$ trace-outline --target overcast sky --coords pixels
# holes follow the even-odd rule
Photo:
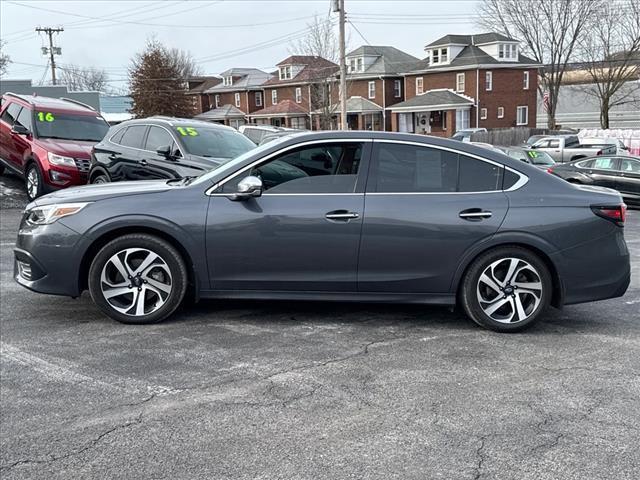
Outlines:
[[[125,85],[127,67],[132,56],[143,48],[146,39],[154,35],[169,47],[177,47],[191,52],[205,74],[217,74],[231,67],[254,67],[268,70],[289,54],[291,42],[300,37],[315,14],[326,17],[331,9],[331,0],[166,0],[160,1],[104,0],[0,0],[0,37],[7,42],[4,48],[13,61],[5,78],[31,78],[37,85],[43,77],[47,83],[51,74],[44,75],[47,59],[40,52],[46,38],[33,32],[36,26],[63,26],[65,31],[56,37],[56,45],[62,47],[62,55],[56,58],[57,63],[99,67],[107,70],[114,88]],[[473,33],[479,31],[475,21],[476,0],[445,1],[427,0],[346,0],[347,17],[354,26],[347,24],[351,49],[363,44],[394,46],[420,58],[424,57],[423,46],[446,33]]]

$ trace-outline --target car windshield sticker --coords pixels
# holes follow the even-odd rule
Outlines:
[[[537,158],[538,156],[538,152],[534,151],[529,151],[527,152],[529,157],[533,158]]]
[[[199,136],[198,132],[195,128],[191,127],[176,127],[177,131],[182,135],[180,136]]]
[[[38,112],[37,119],[41,122],[53,122],[55,119],[54,115],[50,112]]]

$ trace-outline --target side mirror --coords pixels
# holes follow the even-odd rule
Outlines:
[[[247,176],[238,183],[237,188],[237,192],[230,197],[234,201],[246,200],[250,198],[257,197],[261,197],[263,190],[263,185],[262,181],[259,177],[253,176]]]
[[[28,129],[22,125],[18,124],[14,124],[11,130],[11,133],[19,135],[29,135],[30,133],[29,129]]]
[[[169,159],[173,158],[170,145],[165,145],[167,146],[162,146],[157,148],[156,152],[157,154],[166,158]]]

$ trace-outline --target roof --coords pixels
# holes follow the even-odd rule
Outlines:
[[[377,104],[368,99],[366,99],[360,96],[351,96],[347,101],[347,113],[369,113],[382,112],[383,108]],[[330,110],[339,113],[341,110],[340,103],[336,103],[330,107]],[[322,108],[313,112],[314,113],[322,113]]]
[[[403,102],[397,103],[389,108],[393,111],[431,111],[451,109],[457,107],[472,106],[474,103],[474,99],[455,92],[449,89],[438,89],[428,91]]]
[[[420,59],[391,46],[374,46],[364,45],[350,52],[346,57],[371,56],[379,57],[363,72],[355,72],[348,75],[350,78],[361,76],[398,74],[411,69]]]
[[[304,65],[302,69],[296,76],[291,79],[284,80],[280,80],[278,76],[274,76],[263,85],[266,86],[296,83],[302,83],[329,77],[339,70],[339,66],[332,62],[321,57],[313,56],[291,56],[277,65]],[[292,60],[301,61],[303,58],[305,63],[283,63]]]
[[[230,86],[226,86],[222,82],[206,90],[201,93],[217,93],[232,92],[240,90],[245,90],[259,87],[264,83],[271,78],[271,74],[258,69],[233,68],[222,73],[221,76],[225,77],[229,76],[236,77],[241,77]]]
[[[245,113],[236,107],[230,104],[226,104],[220,107],[210,110],[197,115],[193,118],[201,120],[212,121],[224,120],[230,118],[245,118]]]
[[[291,100],[283,100],[276,104],[257,111],[250,114],[251,117],[268,116],[305,116],[309,113],[305,109],[293,101]]]
[[[496,32],[490,32],[488,33],[470,35],[464,35],[454,34],[446,35],[425,46],[426,49],[438,46],[442,46],[450,44],[473,45],[479,45],[497,42],[518,42],[518,40]]]
[[[187,95],[192,95],[203,94],[207,90],[221,83],[222,82],[221,78],[217,77],[209,77],[203,79],[203,82],[187,91]]]
[[[45,109],[49,109],[55,111],[61,111],[96,115],[97,111],[92,107],[79,101],[65,98],[55,98],[30,95],[20,95],[7,92],[5,95],[21,100],[31,105],[36,108]]]
[[[518,60],[508,61],[496,59],[477,46],[472,45],[468,45],[453,59],[449,63],[444,65],[438,64],[434,65],[430,65],[428,59],[421,60],[414,65],[413,72],[443,69],[451,69],[457,67],[476,67],[480,65],[512,66],[525,65],[537,65],[536,61],[519,53]]]

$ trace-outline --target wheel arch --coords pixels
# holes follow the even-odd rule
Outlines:
[[[111,177],[109,173],[105,167],[99,165],[94,167],[93,167],[89,173],[89,178],[88,176],[89,184],[97,174],[98,173],[106,175],[110,180]]]
[[[538,256],[545,264],[549,270],[552,278],[552,288],[553,292],[551,305],[557,308],[561,308],[564,301],[564,287],[557,267],[551,257],[550,252],[553,251],[543,240],[536,237],[532,240],[528,234],[519,238],[495,238],[493,242],[481,246],[466,254],[458,266],[454,278],[452,286],[452,291],[459,295],[462,281],[473,262],[481,255],[496,248],[505,247],[518,247],[523,248]]]

